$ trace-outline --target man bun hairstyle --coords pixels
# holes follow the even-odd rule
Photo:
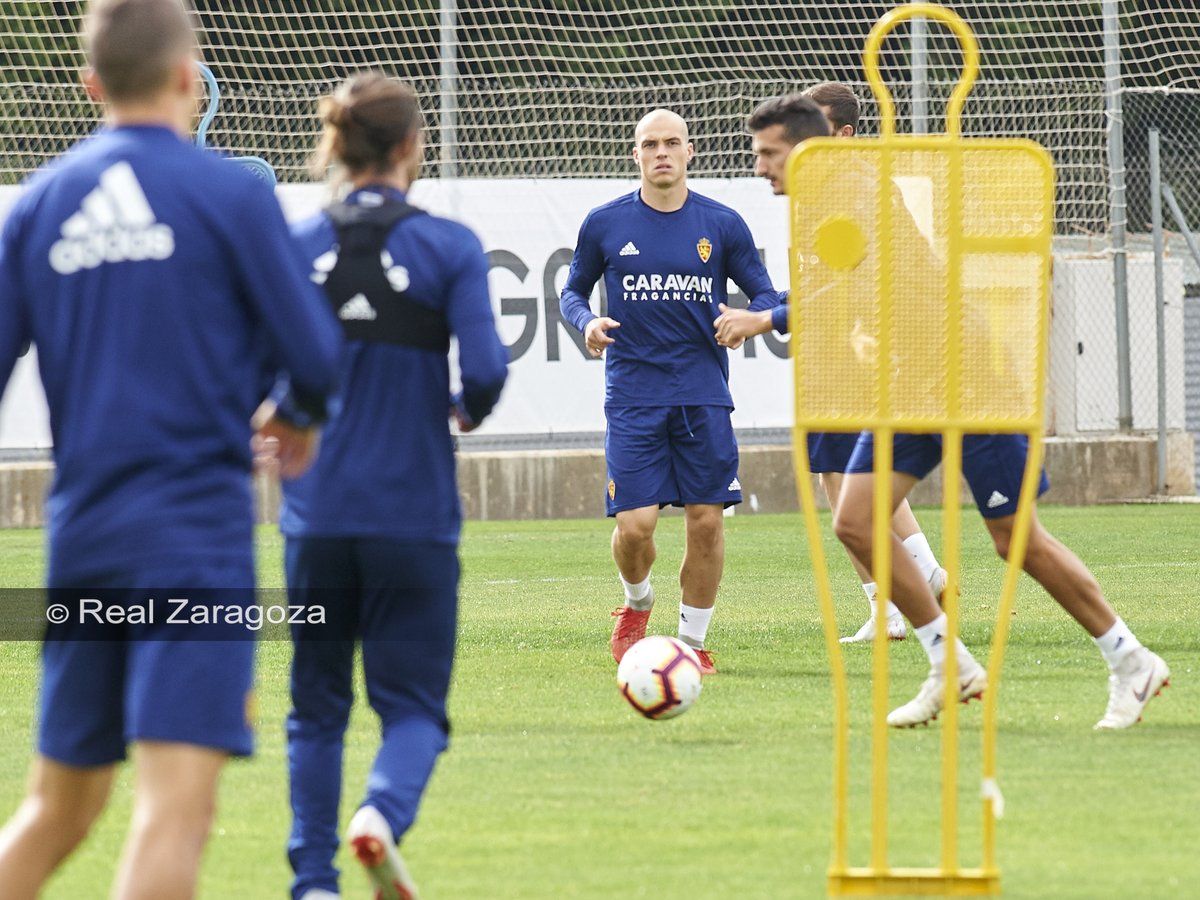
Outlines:
[[[385,172],[390,166],[395,149],[421,130],[423,118],[415,91],[407,84],[376,71],[368,71],[351,76],[331,94],[320,101],[319,113],[323,126],[323,134],[313,160],[314,174],[322,178],[330,165],[340,165],[351,174]]]
[[[799,93],[795,93],[765,101],[756,108],[747,120],[747,128],[753,134],[775,125],[782,125],[789,140],[796,144],[811,137],[830,136],[829,122],[817,102]]]
[[[190,10],[183,0],[90,0],[83,24],[83,41],[86,57],[100,82],[107,100],[119,103],[150,99],[168,84],[173,70],[182,58],[196,49],[196,30]]]
[[[837,130],[849,124],[857,134],[861,110],[860,101],[852,89],[844,84],[836,82],[821,82],[803,91],[804,95],[811,98],[820,106],[830,110],[830,118]]]

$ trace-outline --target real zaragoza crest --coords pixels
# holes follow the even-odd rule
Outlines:
[[[698,254],[703,263],[707,263],[711,255],[712,249],[712,244],[706,237],[702,237],[698,242],[696,246]]]

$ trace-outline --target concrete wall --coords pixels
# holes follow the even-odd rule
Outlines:
[[[602,516],[606,478],[601,450],[550,450],[521,452],[462,453],[459,459],[459,480],[466,516],[472,519],[546,519]],[[1150,497],[1156,486],[1156,449],[1153,437],[1111,435],[1048,439],[1046,466],[1053,487],[1044,502],[1077,505]],[[743,446],[740,473],[745,501],[741,512],[787,512],[797,509],[790,446]],[[44,462],[0,464],[0,527],[35,527],[43,524],[43,499],[53,474],[52,465]],[[1193,436],[1181,431],[1170,435],[1168,483],[1172,494],[1194,495]],[[260,523],[274,521],[279,504],[279,487],[273,480],[260,477],[254,483]],[[914,503],[940,504],[940,470],[914,492]]]

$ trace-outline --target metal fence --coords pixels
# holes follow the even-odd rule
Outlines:
[[[210,143],[271,160],[285,182],[307,180],[307,158],[316,138],[315,101],[357,67],[376,66],[413,82],[425,108],[429,127],[428,175],[468,177],[609,177],[630,175],[627,147],[629,129],[646,109],[665,104],[678,109],[691,121],[698,151],[695,175],[743,176],[751,169],[743,121],[759,100],[823,80],[843,80],[867,94],[861,73],[861,48],[871,26],[897,0],[485,0],[297,0],[193,0],[205,37],[203,54],[222,82],[224,103]],[[1200,21],[1195,0],[952,0],[981,41],[983,69],[963,118],[966,135],[1026,135],[1049,147],[1057,168],[1056,228],[1060,248],[1083,246],[1111,260],[1110,299],[1096,314],[1110,331],[1114,349],[1104,363],[1116,405],[1110,428],[1156,429],[1139,411],[1158,408],[1156,379],[1143,376],[1158,354],[1152,275],[1147,282],[1145,253],[1151,253],[1148,131],[1154,125],[1161,132],[1163,179],[1173,186],[1186,219],[1200,227]],[[96,114],[79,85],[78,24],[84,2],[0,2],[0,183],[13,183],[90,131]],[[916,22],[889,40],[882,62],[902,116],[914,130],[936,130],[960,65],[956,44],[947,31]],[[1200,277],[1168,219],[1165,252],[1174,286],[1165,301],[1170,352],[1184,355],[1189,378],[1172,377],[1168,383],[1167,418],[1200,430],[1200,366],[1195,311],[1178,298],[1200,285]],[[866,103],[863,128],[875,130],[874,104]]]

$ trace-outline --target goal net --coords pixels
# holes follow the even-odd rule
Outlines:
[[[204,57],[219,77],[224,97],[209,144],[267,158],[284,181],[303,181],[316,133],[315,100],[356,67],[377,66],[413,82],[424,101],[430,133],[430,172],[475,177],[630,176],[627,154],[631,125],[650,107],[669,105],[690,119],[698,153],[693,173],[731,178],[748,174],[751,163],[743,130],[745,117],[759,100],[823,80],[846,81],[868,96],[861,70],[862,45],[871,25],[895,3],[855,0],[443,0],[195,0],[204,35]],[[1033,138],[1051,150],[1058,170],[1057,229],[1060,234],[1096,234],[1106,230],[1107,206],[1102,22],[1098,0],[957,0],[953,5],[980,38],[984,67],[963,120],[966,135],[1013,134]],[[0,183],[13,183],[93,129],[96,113],[79,86],[78,25],[84,2],[0,2]],[[1200,94],[1200,23],[1191,0],[1127,0],[1121,3],[1126,91],[1182,95],[1174,126],[1200,130],[1192,93]],[[958,74],[958,49],[947,33],[931,25],[925,57],[930,130],[940,130],[943,105]],[[913,114],[911,39],[906,27],[887,43],[884,64],[905,121]],[[874,103],[866,102],[864,130],[875,128]]]

